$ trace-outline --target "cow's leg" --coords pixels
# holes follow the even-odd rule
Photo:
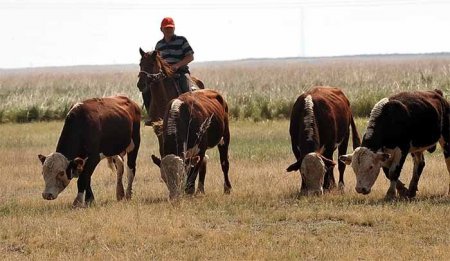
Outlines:
[[[445,161],[448,173],[449,173],[449,179],[450,177],[450,145],[449,140],[450,138],[445,138],[443,135],[439,141],[440,144],[443,150],[444,158],[445,156]],[[448,193],[450,196],[450,179],[449,182],[449,186]]]
[[[204,158],[205,152],[201,153],[199,153],[200,158],[199,162],[192,167],[190,169],[188,173],[186,185],[185,189],[185,193],[189,195],[190,195],[194,194],[195,190],[195,181],[199,172],[199,169],[202,164]]]
[[[407,150],[402,150],[402,152],[400,158],[397,162],[393,162],[389,170],[389,174],[390,186],[386,194],[385,198],[388,200],[394,199],[396,196],[396,190],[398,189],[399,177],[403,166],[405,161],[408,154]],[[398,192],[401,193],[401,191]]]
[[[127,180],[128,180],[126,192],[125,197],[127,200],[131,199],[132,195],[132,188],[136,171],[136,168],[129,168],[131,167],[127,165]]]
[[[127,200],[131,199],[132,195],[132,187],[136,172],[136,161],[138,153],[140,146],[140,124],[139,122],[135,122],[133,126],[132,143],[134,143],[134,147],[133,150],[127,153],[127,176],[128,180],[126,194],[125,196]]]
[[[119,201],[123,199],[125,195],[123,184],[122,180],[124,171],[124,166],[122,157],[118,156],[114,156],[113,159],[114,163],[116,167],[117,180],[116,189],[116,199]]]
[[[200,164],[199,171],[199,178],[198,185],[196,193],[199,193],[204,194],[205,192],[204,187],[204,183],[206,174],[207,166],[207,158],[206,155],[203,159],[203,161],[198,164]]]
[[[329,191],[335,188],[336,186],[335,179],[333,173],[333,168],[328,168],[326,171],[324,179],[323,189]],[[325,148],[325,150],[323,154],[324,157],[328,159],[332,159],[333,155],[333,150],[331,149]]]
[[[230,182],[228,173],[229,171],[229,166],[228,151],[230,139],[230,135],[228,127],[228,124],[226,124],[226,127],[222,141],[218,144],[218,147],[220,158],[221,167],[223,172],[224,178],[224,193],[228,195],[231,191],[232,187]]]
[[[396,187],[397,191],[400,195],[406,195],[407,191],[408,191],[404,184],[399,180],[398,179]],[[385,167],[382,167],[384,173],[387,179],[388,178],[389,180],[389,168]]]
[[[347,165],[343,162],[339,160],[338,161],[339,181],[338,187],[340,190],[344,190],[345,186],[344,179],[344,174],[346,166]],[[341,155],[345,155],[347,152],[349,137],[349,131],[346,136],[339,146],[338,149],[338,159]]]
[[[92,203],[94,201],[94,197],[93,192],[91,186],[91,176],[100,160],[100,156],[101,155],[98,154],[94,155],[89,155],[85,165],[82,173],[81,173],[77,183],[78,190],[78,194],[86,192],[85,193],[85,203],[88,204]],[[84,205],[83,204],[83,202],[79,200],[78,196],[77,197],[74,202],[74,206]]]
[[[413,175],[410,182],[408,192],[409,190],[408,196],[409,198],[413,198],[416,196],[416,192],[418,187],[418,183],[422,172],[425,166],[424,155],[423,157],[423,152],[418,152],[412,154],[414,162]]]

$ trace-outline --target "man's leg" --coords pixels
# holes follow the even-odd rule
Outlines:
[[[190,91],[190,90],[185,73],[180,73],[179,81],[179,85],[182,93],[185,93]]]

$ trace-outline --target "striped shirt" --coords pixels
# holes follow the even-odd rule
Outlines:
[[[186,56],[194,53],[194,52],[190,45],[185,37],[181,36],[174,35],[170,41],[168,42],[165,41],[164,38],[157,42],[156,47],[155,45],[155,50],[159,51],[162,58],[168,63],[172,65],[182,60]]]

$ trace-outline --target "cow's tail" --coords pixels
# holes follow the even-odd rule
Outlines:
[[[299,142],[300,122],[300,110],[296,108],[302,108],[303,104],[301,104],[301,100],[297,100],[292,109],[291,114],[290,122],[290,126],[289,130],[291,138],[291,144],[292,150],[297,160],[298,159],[299,159],[301,153],[299,147],[298,148]]]
[[[351,119],[351,123],[350,121],[352,132],[352,138],[353,150],[354,150],[361,145],[361,142],[360,137],[358,133],[356,125],[352,114]]]

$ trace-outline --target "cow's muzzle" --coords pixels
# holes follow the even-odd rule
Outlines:
[[[355,188],[357,192],[358,193],[366,195],[370,193],[371,189],[369,189],[362,187],[357,187]]]
[[[48,193],[44,192],[43,194],[42,192],[42,197],[47,200],[52,200],[56,199],[56,195],[55,197],[52,193]]]

